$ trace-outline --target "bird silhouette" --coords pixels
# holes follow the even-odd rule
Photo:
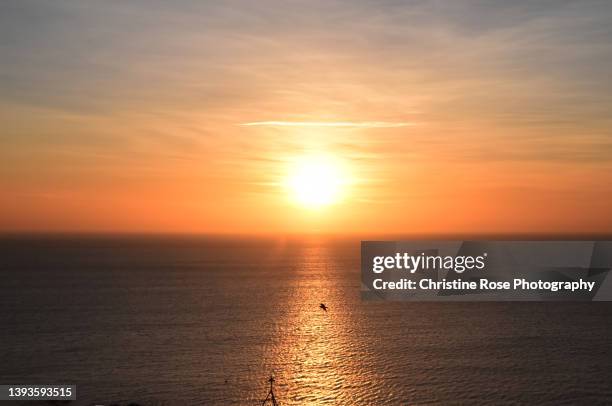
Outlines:
[[[319,307],[325,311],[326,312],[327,312],[328,308],[324,303],[321,303]]]

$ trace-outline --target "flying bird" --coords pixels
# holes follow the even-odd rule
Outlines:
[[[324,303],[321,303],[319,307],[325,311],[327,312],[328,308]]]

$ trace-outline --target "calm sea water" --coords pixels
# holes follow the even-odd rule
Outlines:
[[[0,384],[77,383],[79,405],[138,402],[143,405],[258,405],[267,394],[267,377],[273,373],[276,378],[276,396],[282,405],[535,404],[612,404],[612,306],[605,303],[414,303],[361,302],[359,291],[359,241],[314,239],[293,240],[166,237],[5,237],[0,242]],[[318,308],[322,301],[330,307],[327,313]]]

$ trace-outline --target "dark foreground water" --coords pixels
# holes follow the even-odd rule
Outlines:
[[[266,395],[268,375],[276,375],[276,394],[282,405],[533,404],[612,404],[612,305],[605,303],[414,303],[361,302],[359,290],[359,241],[325,240],[266,240],[163,237],[101,238],[97,237],[59,238],[6,237],[0,240],[0,384],[77,383],[78,405],[138,402],[143,405],[258,405]],[[321,301],[330,306],[327,314],[318,307]]]

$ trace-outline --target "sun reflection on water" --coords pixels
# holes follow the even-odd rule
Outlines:
[[[298,267],[295,271],[296,279],[289,301],[286,305],[288,309],[278,329],[281,336],[277,346],[269,349],[274,353],[267,362],[277,377],[278,398],[282,400],[282,404],[328,404],[335,403],[342,399],[344,404],[350,404],[357,400],[352,396],[353,390],[363,384],[364,374],[368,369],[364,365],[364,345],[355,333],[355,323],[354,314],[337,279],[340,266],[326,245],[314,245],[303,248]],[[327,312],[319,307],[320,303],[324,303],[330,308]]]

